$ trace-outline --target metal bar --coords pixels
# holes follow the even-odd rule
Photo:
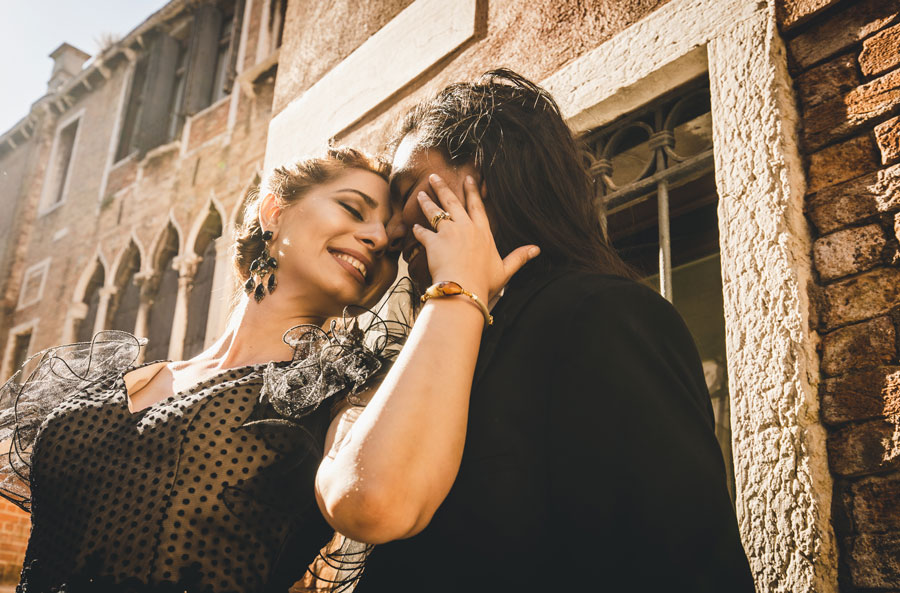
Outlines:
[[[668,190],[669,186],[669,177],[664,177],[659,182],[657,189],[659,257],[660,292],[669,302],[673,302],[672,287],[671,252],[670,221],[669,198]],[[656,169],[660,174],[667,171],[667,160],[664,148],[660,145],[656,150]],[[656,130],[661,130],[663,126],[663,115],[661,109],[656,109]]]
[[[660,291],[663,297],[673,302],[672,283],[671,246],[669,208],[668,181],[662,179],[657,188],[658,213],[659,249]]]
[[[609,193],[604,196],[606,214],[609,215],[639,203],[651,197],[661,181],[665,180],[671,184],[687,181],[694,177],[698,177],[714,166],[713,149],[706,151],[668,168],[618,191]]]

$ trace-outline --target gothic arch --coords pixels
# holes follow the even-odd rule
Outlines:
[[[240,194],[240,198],[236,202],[231,212],[228,223],[227,228],[233,231],[237,229],[243,222],[244,208],[247,202],[255,196],[262,179],[262,172],[259,168],[252,177],[250,182],[244,186]]]
[[[226,220],[224,214],[225,210],[215,196],[212,196],[206,203],[205,207],[199,211],[192,224],[186,240],[184,252],[192,252],[202,256],[202,251],[206,246],[205,241],[209,241],[210,225],[215,225],[216,219],[220,235],[224,229],[224,224]]]

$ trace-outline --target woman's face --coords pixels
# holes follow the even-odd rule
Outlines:
[[[390,201],[387,182],[375,173],[360,169],[349,169],[333,180],[314,187],[304,196],[280,212],[271,250],[279,263],[278,273],[279,290],[303,299],[319,313],[331,316],[339,315],[347,305],[373,306],[396,278],[400,244],[405,233],[399,211],[395,212]]]

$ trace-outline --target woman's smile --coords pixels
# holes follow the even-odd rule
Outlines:
[[[367,280],[367,271],[372,262],[366,263],[364,256],[357,252],[349,250],[329,248],[328,251],[343,268],[360,283],[366,284]]]

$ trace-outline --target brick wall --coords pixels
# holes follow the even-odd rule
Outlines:
[[[821,336],[821,380],[819,390],[822,422],[828,427],[828,458],[834,481],[834,524],[840,555],[839,582],[841,591],[900,591],[900,363],[898,359],[900,320],[900,116],[900,3],[895,0],[809,2],[808,15],[795,5],[782,19],[802,120],[800,135],[808,168],[806,210],[814,237],[813,262],[816,280],[811,292],[818,311],[814,321]]]
[[[18,582],[20,572],[30,531],[30,520],[28,515],[4,499],[0,498],[0,586],[7,584],[14,584]]]

